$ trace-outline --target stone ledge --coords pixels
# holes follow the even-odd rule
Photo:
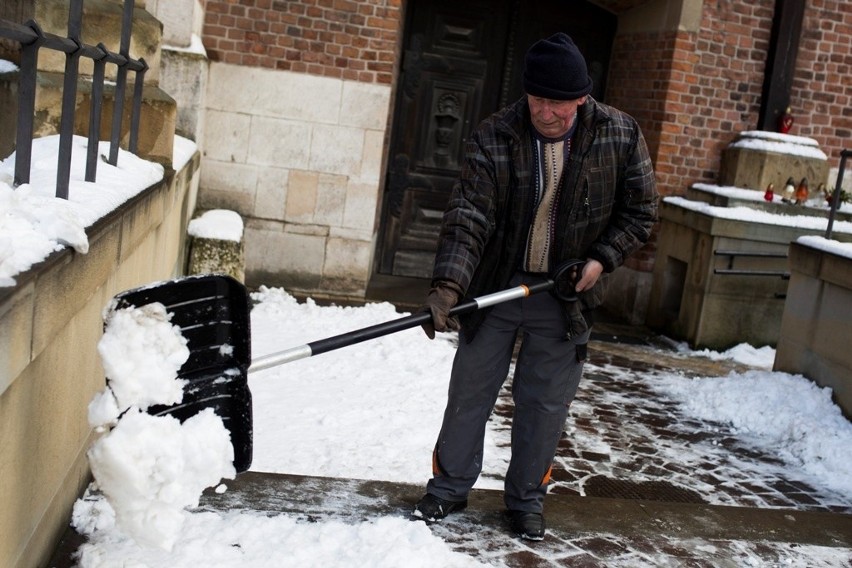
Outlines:
[[[849,323],[848,314],[852,312],[852,259],[794,242],[790,246],[791,279],[781,323],[780,336],[773,370],[804,375],[818,384],[832,389],[835,399],[847,417],[852,416],[852,353],[849,349]]]

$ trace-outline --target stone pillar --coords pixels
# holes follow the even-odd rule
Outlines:
[[[747,131],[741,133],[723,152],[720,173],[720,185],[764,191],[771,182],[776,194],[780,194],[787,179],[792,177],[797,185],[803,178],[807,178],[810,190],[814,191],[821,183],[828,183],[828,163],[826,154],[819,149],[817,141],[809,138],[765,131]]]
[[[191,239],[189,265],[187,271],[189,275],[215,273],[228,275],[241,282],[245,282],[245,256],[242,218],[234,211],[215,209],[206,212],[189,222],[188,232]]]

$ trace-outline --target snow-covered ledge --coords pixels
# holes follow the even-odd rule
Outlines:
[[[789,257],[791,273],[773,370],[801,374],[821,385],[832,389],[837,402],[848,418],[852,418],[852,351],[849,340],[851,328],[850,315],[852,311],[852,243],[843,243],[814,236],[802,236],[791,244]]]
[[[790,243],[803,236],[819,236],[825,234],[828,219],[806,215],[781,215],[742,206],[720,207],[678,197],[665,197],[661,207],[661,227],[658,239],[652,287],[646,323],[651,328],[689,342],[692,346],[723,350],[742,342],[759,346],[777,344],[788,281],[781,276],[789,270],[788,252]],[[852,221],[835,221],[834,240],[852,243]],[[752,275],[731,273],[730,269],[751,271]],[[803,208],[790,206],[791,213]]]

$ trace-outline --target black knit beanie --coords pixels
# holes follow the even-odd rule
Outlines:
[[[524,88],[527,94],[555,100],[574,100],[589,94],[594,83],[588,74],[586,61],[571,38],[567,34],[560,32],[546,39],[539,40],[529,48],[525,57],[525,66],[523,76]]]

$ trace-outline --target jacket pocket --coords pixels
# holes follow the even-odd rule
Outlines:
[[[590,168],[585,179],[583,201],[583,209],[587,217],[593,221],[603,218],[608,218],[613,206],[615,191],[615,177],[612,168],[608,167],[597,167]]]

